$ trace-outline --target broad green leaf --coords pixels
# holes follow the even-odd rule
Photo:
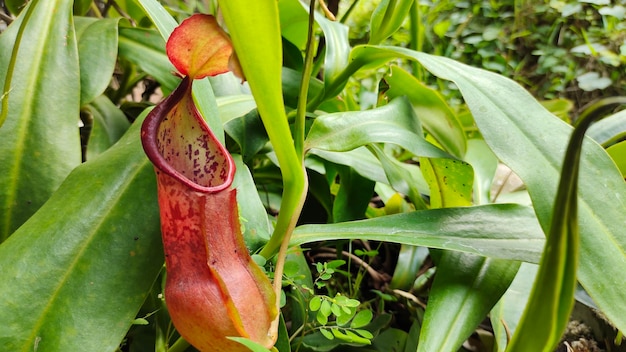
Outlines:
[[[24,222],[50,197],[73,168],[81,163],[81,150],[78,130],[80,94],[77,46],[71,13],[72,1],[66,0],[50,1],[32,1],[14,22],[0,36],[0,87],[5,86],[11,76],[8,97],[8,109],[1,112],[8,117],[0,129],[0,161],[3,171],[0,175],[0,242],[4,240]],[[7,72],[15,43],[19,44],[15,65]],[[23,26],[22,38],[16,43],[19,27]],[[28,22],[23,21],[28,14]]]
[[[130,124],[124,113],[103,94],[84,107],[84,111],[90,115],[92,120],[92,125],[88,140],[87,149],[86,160],[91,160],[96,156],[105,151],[121,138],[124,133],[128,130]]]
[[[370,23],[370,35],[369,44],[379,44],[398,30],[401,26],[408,14],[413,3],[413,0],[382,0],[373,12]]]
[[[0,280],[8,284],[0,285],[0,322],[0,345],[8,351],[112,351],[117,348],[134,319],[162,267],[163,259],[159,228],[155,181],[152,167],[144,155],[138,138],[140,123],[136,123],[115,146],[97,158],[76,168],[45,205],[5,242],[0,247]]]
[[[415,320],[412,324],[408,333],[408,334],[405,346],[403,352],[415,352],[417,349],[421,328],[421,323],[419,320]]]
[[[395,328],[386,329],[372,341],[372,346],[375,348],[374,351],[402,351],[406,344],[409,335],[405,331]],[[414,350],[409,352],[414,352]]]
[[[390,75],[385,76],[385,80],[390,87],[386,94],[393,99],[400,96],[406,95],[410,101],[414,109],[416,114],[425,130],[432,135],[435,140],[449,153],[459,158],[464,156],[466,149],[466,138],[461,124],[451,108],[448,105],[440,93],[428,87],[404,70],[396,66],[392,66]]]
[[[243,234],[247,247],[253,252],[255,251],[269,239],[272,229],[265,209],[258,195],[251,173],[246,164],[243,163],[241,156],[236,154],[232,156],[236,166],[236,171],[233,185],[237,190],[237,201],[239,205],[239,211],[243,228]]]
[[[136,0],[138,4],[142,7],[145,12],[150,18],[156,27],[163,38],[168,38],[171,33],[178,25],[176,21],[167,11],[157,0]]]
[[[363,239],[397,243],[460,251],[493,258],[524,261],[538,263],[544,242],[544,236],[531,208],[508,204],[494,204],[481,206],[427,210],[363,220],[342,223],[318,225],[304,225],[297,227],[291,241],[293,245],[329,240],[344,239]]]
[[[156,31],[136,28],[120,28],[119,45],[119,55],[137,66],[143,71],[150,75],[160,83],[164,94],[168,94],[176,88],[180,82],[180,79],[174,75],[175,69],[165,54],[165,41]]]
[[[419,60],[430,71],[442,78],[454,81],[460,89],[484,138],[500,159],[517,173],[526,184],[539,220],[545,230],[551,222],[552,208],[565,146],[572,131],[571,127],[549,113],[529,94],[513,81],[489,72],[469,67],[451,60],[418,53],[410,54]],[[626,300],[626,287],[614,280],[626,270],[625,239],[621,220],[626,212],[626,187],[623,179],[613,162],[599,145],[586,138],[581,162],[579,185],[579,217],[581,238],[579,280],[601,309],[618,328],[626,330],[626,307],[614,303]]]
[[[559,99],[544,100],[539,103],[552,113],[564,121],[569,121],[570,119],[569,114],[574,106],[573,101],[563,98],[557,98]]]
[[[420,158],[420,167],[425,178],[429,185],[430,191],[430,203],[432,208],[445,208],[459,206],[470,206],[472,202],[473,170],[469,164],[459,160],[436,158]]]
[[[305,143],[306,149],[314,148],[333,151],[348,151],[367,144],[384,142],[398,145],[418,156],[437,157],[446,158],[450,156],[421,137],[421,128],[410,104],[406,98],[398,98],[386,105],[375,109],[359,112],[349,112],[337,113],[319,116],[312,125]]]
[[[103,93],[109,84],[114,71],[117,58],[118,38],[118,26],[119,18],[101,19],[97,20],[93,18],[79,17],[75,18],[78,44],[78,50],[80,69],[81,107],[90,102]]]
[[[396,47],[359,46],[353,49],[351,55],[354,66],[346,69],[354,70],[370,61],[378,63],[399,57],[418,61],[434,74],[441,78],[453,81],[459,88],[472,112],[477,125],[489,146],[502,161],[521,177],[528,189],[538,218],[544,229],[548,228],[551,220],[552,208],[565,147],[572,128],[543,108],[527,91],[511,80],[491,72],[471,67],[449,59]],[[626,331],[626,306],[613,304],[626,300],[626,289],[613,280],[626,270],[626,239],[623,235],[621,220],[626,212],[626,188],[622,176],[604,150],[588,137],[584,145],[585,150],[581,163],[579,206],[581,245],[579,280],[601,309],[618,328]]]
[[[517,262],[490,259],[467,253],[444,251],[437,264],[437,273],[429,294],[429,302],[425,313],[418,351],[456,351],[474,330],[500,298],[513,279],[519,266]],[[473,170],[470,165],[462,161],[450,159],[420,158],[420,166],[430,188],[430,204],[432,208],[444,208],[470,206],[472,202]],[[442,322],[448,322],[449,329],[441,329]]]
[[[581,156],[586,131],[593,121],[602,115],[597,114],[606,105],[622,104],[626,103],[626,98],[620,97],[600,100],[584,111],[568,143],[564,160],[549,231],[536,278],[528,303],[518,325],[517,330],[507,347],[507,351],[517,351],[524,352],[529,350],[550,352],[556,348],[567,328],[574,302],[574,297],[577,286],[577,274],[579,255],[578,182]]]
[[[513,279],[520,264],[514,261],[489,258],[463,253],[445,251],[441,258],[430,293],[417,351],[422,352],[439,351],[444,352],[448,351],[452,352],[457,351],[504,293]]]

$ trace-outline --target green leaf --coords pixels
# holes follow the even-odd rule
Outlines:
[[[0,161],[3,171],[0,175],[0,242],[4,240],[33,214],[59,186],[72,169],[81,163],[81,150],[78,130],[80,94],[77,47],[71,13],[72,1],[66,0],[50,1],[33,1],[0,36],[0,87],[11,82],[6,97],[8,105],[2,107],[6,120],[0,131]],[[9,67],[14,45],[19,45],[14,67]],[[21,39],[16,38],[22,25]]]
[[[597,122],[589,128],[587,135],[592,138],[597,142],[606,147],[607,147],[618,141],[623,140],[626,136],[626,110],[623,110]]]
[[[571,127],[544,109],[528,92],[511,80],[491,72],[471,67],[449,59],[396,47],[384,47],[360,46],[353,49],[351,55],[354,66],[346,69],[354,70],[370,62],[380,63],[395,57],[400,57],[418,61],[434,74],[443,79],[451,80],[458,86],[473,114],[477,125],[485,140],[501,161],[511,168],[524,182],[527,187],[539,220],[545,230],[550,224],[553,204],[563,155]],[[579,204],[580,234],[581,232],[579,279],[581,283],[600,308],[619,329],[626,330],[626,306],[613,304],[626,300],[626,287],[616,284],[613,278],[618,277],[626,270],[626,238],[623,234],[622,222],[614,219],[622,219],[626,209],[626,186],[621,175],[613,162],[602,148],[588,138],[584,144],[585,152],[582,157],[581,164]],[[601,174],[602,182],[597,181]]]
[[[92,18],[78,17],[75,21],[77,34],[80,71],[81,107],[90,102],[103,93],[109,84],[114,71],[117,58],[118,38],[118,26],[119,18],[113,18],[96,20]]]
[[[461,206],[468,206],[472,204],[473,170],[470,165],[462,161],[450,159],[434,158],[420,158],[420,164],[422,172],[430,187],[430,203],[432,208],[437,208]]]
[[[621,142],[613,145],[607,149],[607,153],[609,154],[614,161],[621,172],[622,176],[626,178],[626,140]]]
[[[26,6],[27,2],[26,0],[5,0],[4,3],[10,13],[16,16],[20,13],[25,6]]]
[[[325,337],[330,340],[333,340],[334,338],[334,336],[330,330],[322,328],[319,330],[321,334]]]
[[[368,310],[362,310],[357,313],[352,320],[350,324],[350,328],[356,329],[361,328],[370,323],[373,317],[373,315],[372,311]]]
[[[240,155],[232,154],[233,160],[235,161],[236,171],[233,183],[233,187],[237,189],[237,199],[240,215],[245,220],[243,224],[245,228],[243,232],[244,239],[248,248],[253,252],[266,243],[270,236],[271,232],[271,226],[265,209],[260,199],[253,179],[249,169],[242,159]]]
[[[88,12],[93,1],[94,0],[75,0],[73,7],[74,15],[79,16],[83,16]]]
[[[324,62],[324,81],[328,84],[347,66],[349,57],[350,47],[348,37],[348,26],[335,21],[331,21],[322,15],[316,12],[315,15],[315,20],[319,25],[323,31],[326,44]]]
[[[328,319],[329,315],[325,314],[320,308],[319,312],[318,310],[316,316],[316,320],[320,325],[324,326],[328,323]],[[326,302],[328,301],[323,301]]]
[[[379,44],[398,30],[401,26],[410,10],[414,0],[382,0],[375,9],[372,15],[370,25],[370,35],[369,44]]]
[[[180,82],[180,78],[176,77],[173,73],[175,69],[165,54],[165,41],[156,31],[136,28],[120,28],[119,33],[119,55],[129,61],[136,65],[143,71],[150,75],[160,83],[164,94],[168,94],[176,88]]]
[[[537,263],[543,248],[544,236],[531,208],[509,204],[495,204],[481,206],[427,210],[381,217],[372,219],[333,224],[315,225],[304,225],[297,227],[290,243],[294,245],[319,241],[341,239],[363,239],[399,243],[460,251],[495,258],[525,261]],[[501,219],[508,219],[504,223]]]
[[[493,181],[498,165],[498,159],[485,142],[481,139],[471,139],[467,141],[467,152],[464,159],[471,165],[474,171],[474,175],[473,198],[474,204],[487,204],[491,202],[490,192]]]
[[[145,12],[150,18],[157,28],[159,32],[164,39],[168,38],[172,32],[178,25],[176,21],[167,11],[157,0],[137,0],[137,3],[142,7]]]
[[[325,316],[328,317],[330,316],[332,312],[331,307],[331,303],[327,300],[322,300],[322,301],[319,312]]]
[[[319,310],[321,306],[322,300],[321,296],[315,296],[310,300],[309,305],[309,307],[311,311],[317,311]]]
[[[244,160],[249,160],[257,154],[268,142],[268,137],[262,122],[256,109],[255,109],[242,116],[234,118],[224,124],[224,129],[228,134],[239,146]]]
[[[401,96],[406,95],[410,101],[416,114],[423,126],[444,149],[452,155],[462,159],[466,150],[466,138],[461,123],[453,111],[448,105],[440,93],[428,87],[404,70],[396,66],[392,66],[391,73],[385,76],[385,81],[389,84],[390,88],[386,93],[391,99]]]
[[[121,138],[123,134],[127,131],[130,125],[124,113],[103,94],[95,99],[84,108],[85,112],[91,115],[93,124],[89,136],[87,150],[86,160],[91,160],[98,155],[105,151]]]
[[[399,289],[407,292],[414,285],[417,276],[420,270],[425,263],[429,255],[429,250],[425,247],[421,247],[405,245],[402,245],[399,250],[397,262],[389,287],[392,289]]]
[[[529,94],[513,81],[489,72],[469,67],[448,59],[415,53],[415,57],[429,70],[442,78],[453,80],[460,89],[475,118],[477,124],[486,141],[502,161],[510,167],[526,184],[541,224],[546,230],[551,221],[552,209],[564,150],[572,128],[549,113]],[[616,283],[614,279],[626,272],[626,238],[623,234],[623,221],[626,210],[626,187],[622,177],[612,161],[600,146],[586,138],[581,162],[579,184],[579,216],[581,239],[580,247],[579,280],[601,309],[618,328],[626,330],[626,306],[614,304],[626,300],[626,286]]]
[[[228,339],[235,341],[245,346],[251,350],[249,351],[258,352],[272,352],[272,351],[257,343],[247,338],[241,337],[228,337]]]
[[[388,328],[383,331],[377,336],[372,340],[372,346],[378,351],[403,351],[407,343],[407,339],[410,335],[406,332],[402,330],[394,328]],[[412,350],[404,350],[407,352],[415,352],[416,348]]]
[[[505,351],[511,335],[515,333],[520,317],[521,317],[529,297],[532,286],[537,273],[538,265],[526,263],[522,263],[514,279],[508,289],[491,311],[490,318],[494,331],[494,339],[496,342],[498,352]]]
[[[306,45],[308,29],[308,14],[303,5],[298,0],[284,0],[278,2],[280,18],[281,33],[285,38],[296,46],[299,50],[304,51]]]
[[[382,107],[362,112],[344,112],[319,116],[312,125],[307,137],[305,144],[306,149],[314,148],[333,151],[348,151],[367,144],[384,142],[399,145],[418,156],[439,157],[445,158],[450,156],[425,140],[421,135],[421,128],[410,104],[406,98],[399,98]]]
[[[419,320],[415,320],[412,324],[408,333],[406,340],[405,347],[403,352],[415,352],[417,349],[421,328],[421,323]]]
[[[380,146],[371,144],[367,148],[378,158],[387,177],[388,183],[396,191],[407,195],[413,204],[417,209],[426,209],[427,206],[422,197],[422,193],[427,195],[430,192],[428,188],[421,169],[415,165],[411,165],[400,161],[384,152]]]
[[[239,94],[232,92],[225,96],[218,96],[216,99],[219,111],[218,113],[221,119],[223,124],[225,124],[233,119],[245,115],[257,107],[253,97],[251,95],[243,94]],[[217,90],[221,89],[221,85],[216,85],[215,88]]]
[[[374,181],[389,184],[387,177],[384,172],[379,161],[365,147],[360,147],[349,151],[341,152],[335,152],[318,149],[311,149],[308,156],[313,155],[318,156],[323,159],[336,164],[348,166],[352,168],[362,176]],[[407,187],[399,191],[406,194],[408,193],[408,187]]]
[[[515,276],[520,263],[508,260],[493,259],[462,253],[446,251],[442,255],[429,297],[417,352],[442,351],[457,351],[504,293]]]
[[[528,303],[519,323],[518,327],[506,351],[525,351],[532,350],[550,352],[559,344],[562,335],[566,330],[574,303],[574,296],[577,285],[577,274],[579,254],[578,184],[580,163],[585,133],[593,121],[599,117],[601,109],[617,104],[621,105],[626,103],[626,97],[602,99],[584,111],[571,136],[564,159],[549,232],[537,275]],[[543,322],[537,325],[537,321]]]
[[[365,217],[365,212],[368,206],[374,192],[374,182],[361,176],[351,168],[345,167],[338,167],[339,172],[340,186],[333,205],[333,221],[338,222],[361,219]]]
[[[115,350],[128,330],[162,267],[163,259],[159,227],[156,188],[153,169],[144,155],[138,136],[140,123],[136,123],[115,146],[97,158],[75,169],[49,201],[0,247],[0,280],[9,284],[0,286],[0,322],[0,344],[4,349],[14,351],[86,351]]]

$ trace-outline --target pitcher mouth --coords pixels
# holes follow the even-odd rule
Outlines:
[[[144,121],[141,130],[141,138],[144,151],[157,170],[170,176],[197,192],[206,193],[216,193],[228,188],[233,182],[235,170],[233,159],[225,148],[216,138],[198,111],[191,96],[192,80],[188,77],[184,77],[179,86],[163,101],[150,112]],[[180,116],[184,118],[192,118],[195,126],[199,127],[196,138],[184,142],[189,143],[182,153],[179,149],[168,154],[167,145],[171,142],[167,135],[172,132],[164,125],[168,120],[169,113],[183,105],[192,116]],[[192,149],[192,143],[200,143],[200,148]],[[178,139],[184,139],[184,136],[174,136]],[[221,163],[214,160],[218,158]],[[207,160],[213,160],[210,164]]]

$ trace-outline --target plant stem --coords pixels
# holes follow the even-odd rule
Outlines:
[[[418,51],[422,51],[423,47],[424,35],[424,30],[419,7],[420,6],[418,1],[415,1],[411,6],[409,15],[410,21],[410,37],[411,35],[410,48],[413,50]],[[422,81],[424,75],[423,70],[417,61],[412,61],[413,70],[413,74],[418,80]]]
[[[295,131],[294,136],[294,142],[297,155],[302,156],[304,155],[303,149],[305,128],[305,122],[307,107],[307,103],[308,89],[313,66],[314,34],[313,36],[314,25],[315,1],[312,0],[310,4],[309,13],[309,21],[308,28],[307,45],[305,55],[305,59],[300,88],[294,127]]]
[[[306,185],[306,172],[304,169],[304,144],[305,122],[307,107],[307,100],[309,83],[313,65],[314,47],[314,24],[315,0],[310,1],[307,46],[305,56],[305,63],[302,76],[294,128],[294,140],[295,150],[300,160],[300,164],[304,171],[304,180]],[[282,289],[282,279],[284,267],[292,231],[285,233],[281,243],[276,263],[274,275],[274,290],[276,295],[277,309],[280,310],[280,297]],[[304,197],[302,197],[295,218],[296,220],[302,208]],[[278,327],[279,319],[277,319],[273,322],[272,331],[277,331]],[[268,248],[270,243],[275,236],[272,237],[264,249]],[[306,195],[306,187],[304,193]],[[264,255],[262,250],[261,255]]]
[[[167,352],[184,352],[185,350],[191,346],[184,338],[180,337],[170,348],[168,348]]]

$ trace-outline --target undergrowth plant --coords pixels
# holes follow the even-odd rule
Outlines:
[[[443,56],[423,43],[423,1],[383,0],[368,13],[368,34],[351,41],[350,10],[338,14],[334,2],[287,0],[162,1],[5,0],[7,28],[0,34],[0,268],[0,346],[8,351],[216,351],[220,350],[287,351],[459,351],[469,346],[478,351],[553,351],[560,342],[576,298],[599,310],[616,330],[626,329],[625,245],[623,227],[626,211],[624,114],[613,110],[625,102],[618,96],[590,106],[572,126],[549,111],[520,85],[502,75]],[[215,71],[196,70],[197,59],[215,48],[214,35],[219,32],[234,54]],[[214,16],[213,24],[184,34],[185,43],[167,42],[179,24],[197,12]],[[507,167],[523,181],[523,187],[509,193],[493,191],[498,168]],[[408,45],[394,44],[399,35],[409,23]],[[188,62],[166,56],[166,43]],[[450,89],[458,90],[463,100],[450,101]],[[451,27],[434,29],[443,39]],[[490,2],[493,16],[498,14],[497,2]],[[590,121],[609,115],[588,129]]]

